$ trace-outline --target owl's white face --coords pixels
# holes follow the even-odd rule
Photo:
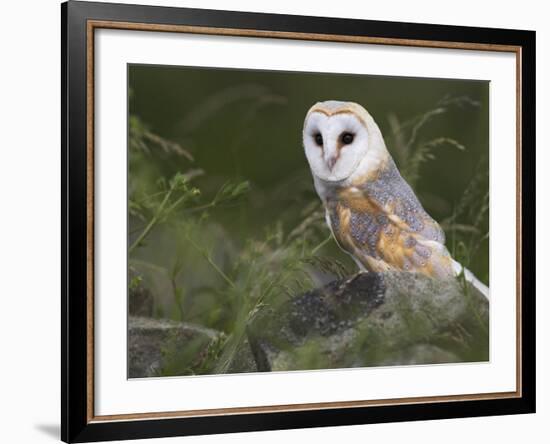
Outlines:
[[[338,182],[349,178],[355,171],[366,154],[368,149],[369,141],[367,129],[361,120],[352,113],[348,112],[329,115],[322,112],[313,111],[306,118],[303,131],[303,142],[306,156],[314,175],[327,182]]]

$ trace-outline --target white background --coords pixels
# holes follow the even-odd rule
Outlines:
[[[60,217],[59,180],[60,174],[59,137],[59,3],[53,0],[11,2],[2,8],[0,84],[0,126],[1,130],[0,193],[2,208],[0,227],[0,295],[3,299],[0,314],[1,343],[0,398],[2,425],[0,432],[2,442],[31,443],[53,442],[57,439],[59,418],[59,367]],[[521,2],[483,2],[468,0],[451,4],[434,1],[361,2],[350,0],[334,2],[279,1],[261,4],[256,1],[160,1],[148,3],[212,8],[449,24],[534,29],[538,31],[537,68],[537,115],[538,249],[539,281],[537,285],[538,323],[538,411],[537,415],[491,418],[483,418],[301,430],[159,440],[154,442],[216,443],[293,442],[373,442],[396,443],[406,440],[427,443],[459,443],[489,439],[502,443],[510,443],[525,439],[535,443],[547,441],[550,416],[550,386],[548,382],[550,350],[545,340],[550,331],[544,315],[550,311],[548,282],[542,282],[549,261],[544,259],[544,248],[548,246],[549,235],[544,228],[550,212],[542,190],[550,188],[550,177],[544,169],[550,159],[547,148],[550,137],[544,133],[550,115],[543,103],[550,98],[548,83],[543,80],[549,78],[550,31],[547,24],[548,14],[543,8],[544,2],[529,0]]]

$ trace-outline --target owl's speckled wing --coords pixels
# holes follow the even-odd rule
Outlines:
[[[340,189],[326,201],[327,214],[333,234],[341,247],[350,254],[366,269],[374,271],[402,270],[417,272],[436,277],[444,277],[452,275],[452,260],[444,245],[445,237],[441,228],[425,211],[411,188],[400,175],[391,158],[376,177],[354,186]]]

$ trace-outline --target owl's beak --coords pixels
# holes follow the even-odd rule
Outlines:
[[[327,164],[329,170],[332,171],[332,170],[334,166],[337,161],[337,157],[334,156],[330,156],[326,161],[326,165]]]

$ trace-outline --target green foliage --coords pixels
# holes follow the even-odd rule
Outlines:
[[[313,192],[307,168],[281,178],[281,182],[271,190],[262,189],[258,182],[242,176],[240,167],[230,177],[203,168],[196,159],[200,154],[186,146],[194,146],[193,131],[202,130],[207,121],[244,98],[249,104],[249,112],[243,114],[239,128],[245,128],[272,105],[282,106],[286,100],[271,91],[249,85],[244,88],[213,94],[181,123],[189,145],[184,145],[160,136],[146,126],[138,116],[130,114],[129,127],[130,170],[129,175],[129,263],[154,291],[156,316],[189,322],[221,331],[220,337],[210,343],[198,342],[178,351],[174,341],[168,341],[163,353],[168,359],[160,375],[185,375],[223,373],[228,371],[245,336],[247,328],[261,310],[276,307],[288,298],[318,286],[328,280],[349,276],[354,270],[351,260],[336,247],[324,220],[324,210]],[[425,127],[455,107],[479,106],[467,98],[445,98],[433,109],[401,124],[395,115],[390,116],[393,153],[402,173],[413,186],[418,182],[423,167],[435,159],[436,151],[442,147],[450,147],[463,152],[466,148],[455,138],[440,136],[423,139]],[[486,201],[479,209],[478,191],[483,188],[481,175],[479,184],[467,188],[451,216],[444,221],[444,228],[453,241],[453,253],[468,255],[482,240],[488,206]],[[323,358],[310,343],[299,355],[307,368],[322,368]],[[269,215],[262,221],[262,211],[269,201],[280,201],[277,219]],[[210,150],[234,149],[244,140],[239,136]],[[365,325],[365,338],[379,345],[381,355],[385,352],[382,346],[388,338],[374,339]],[[418,322],[413,340],[423,334],[422,322]],[[247,219],[255,212],[255,228]]]
[[[452,215],[442,221],[441,225],[450,237],[448,244],[449,249],[454,258],[468,268],[473,268],[480,259],[488,261],[488,251],[487,247],[489,240],[489,191],[488,186],[489,178],[487,161],[480,163],[470,183],[456,204]],[[488,285],[489,281],[488,266],[485,274],[477,276]],[[480,253],[485,250],[485,255]]]
[[[134,115],[129,115],[129,148],[133,151],[141,151],[150,154],[153,149],[160,148],[166,153],[171,153],[183,156],[192,161],[194,160],[193,156],[178,143],[168,140],[156,134],[148,129],[146,125],[142,122],[140,118]]]
[[[139,287],[142,282],[143,278],[141,276],[137,275],[133,276],[132,276],[129,282],[129,290],[130,292],[135,290]]]
[[[421,175],[421,168],[423,164],[436,159],[436,149],[443,147],[450,147],[463,151],[467,148],[457,140],[450,137],[437,137],[426,140],[422,137],[424,129],[433,121],[442,118],[455,108],[480,107],[479,102],[474,101],[467,97],[445,97],[437,103],[435,107],[404,122],[400,122],[396,114],[392,113],[387,117],[391,130],[389,137],[388,144],[391,148],[394,159],[399,168],[402,175],[413,188]]]
[[[149,175],[132,175],[133,170],[147,169],[147,161],[160,150],[172,157],[180,156],[185,152],[177,143],[164,139],[150,131],[137,117],[131,115],[129,132],[131,153],[129,209],[132,240],[129,247],[130,263],[151,281],[163,281],[172,294],[171,310],[173,319],[193,322],[222,331],[222,336],[211,344],[193,343],[183,351],[174,349],[176,341],[168,341],[163,353],[167,358],[161,375],[213,373],[224,373],[231,364],[245,333],[246,327],[263,307],[276,305],[288,297],[312,288],[319,273],[343,276],[348,272],[342,263],[316,254],[330,240],[318,200],[299,211],[302,221],[292,228],[285,230],[280,220],[267,225],[263,234],[254,238],[247,238],[237,248],[222,228],[220,236],[215,233],[221,228],[212,221],[211,214],[220,208],[231,209],[242,207],[251,192],[251,184],[246,180],[227,180],[212,191],[212,182],[202,169],[194,167],[193,156],[188,153],[184,155],[187,167],[185,172],[176,172],[168,181],[161,175],[155,182],[145,179]],[[172,263],[164,266],[142,253],[159,234],[167,232],[177,246]],[[206,267],[208,271],[199,273],[208,286],[186,286],[187,275],[194,266],[199,271]],[[204,106],[192,122],[186,121],[186,127],[193,128],[218,108],[211,103]],[[262,106],[276,99],[259,95]],[[208,192],[203,192],[197,185],[200,179]],[[221,98],[231,101],[235,94],[228,94]],[[203,311],[200,302],[201,298],[208,300]],[[262,92],[252,88],[248,91],[253,95]]]
[[[147,220],[147,214],[150,213],[149,220],[141,232],[131,244],[129,248],[129,254],[137,247],[142,245],[149,233],[156,225],[165,221],[178,209],[196,201],[200,193],[199,189],[190,186],[189,181],[194,176],[178,173],[167,182],[163,178],[159,179],[158,183],[160,190],[156,193],[145,196],[138,200],[131,197],[129,199],[129,211],[131,215],[136,216],[143,220]]]

